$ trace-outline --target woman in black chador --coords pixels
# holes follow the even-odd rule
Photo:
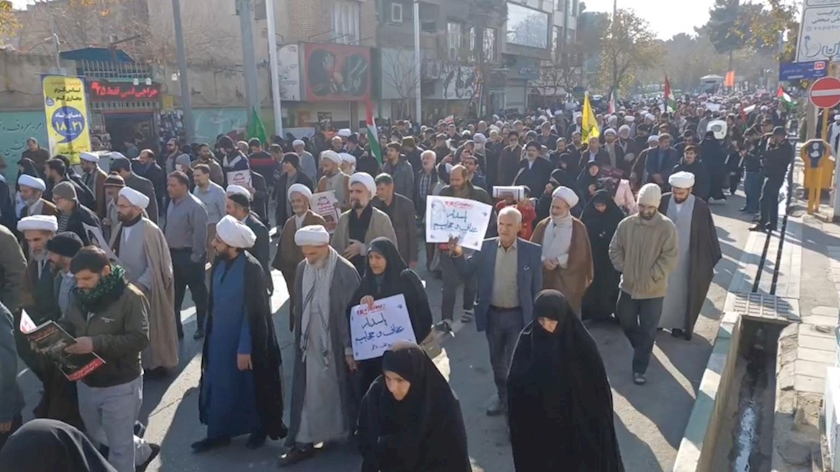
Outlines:
[[[368,247],[364,275],[356,292],[351,299],[358,304],[367,305],[379,300],[400,294],[404,295],[407,310],[417,342],[420,343],[431,333],[432,317],[426,292],[419,277],[416,273],[408,268],[394,243],[385,237],[373,239]],[[358,362],[360,387],[358,399],[362,397],[376,378],[382,374],[382,357]]]
[[[582,303],[582,320],[602,321],[609,320],[615,309],[619,291],[620,274],[614,267],[609,257],[609,246],[618,225],[625,218],[624,214],[610,195],[609,190],[599,190],[587,204],[583,212],[581,219],[586,227],[590,242],[594,269],[594,278],[592,283],[588,288]]]
[[[533,306],[534,320],[521,332],[512,360],[507,380],[508,398],[508,417],[515,468],[517,472],[624,472],[614,427],[612,396],[605,369],[595,342],[570,308],[564,296],[556,290],[544,290],[537,295]]]
[[[358,421],[357,438],[363,460],[361,472],[468,472],[472,470],[468,454],[466,433],[459,402],[445,378],[419,345],[405,341],[398,341],[384,354],[382,362],[382,374],[373,384],[363,399]]]

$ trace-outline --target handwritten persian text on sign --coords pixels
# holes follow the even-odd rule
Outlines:
[[[451,237],[457,237],[460,245],[464,248],[480,250],[484,239],[492,211],[492,207],[476,201],[458,198],[433,196],[427,197],[426,220],[426,243],[447,243]]]
[[[354,359],[358,361],[377,358],[383,355],[394,342],[402,340],[417,342],[410,320],[404,296],[400,294],[375,301],[372,309],[367,305],[359,305],[352,307],[350,315],[350,325]]]

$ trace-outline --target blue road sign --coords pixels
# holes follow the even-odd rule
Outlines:
[[[781,63],[779,71],[779,81],[789,81],[807,79],[815,79],[827,76],[828,72],[828,61],[823,61],[788,63]]]

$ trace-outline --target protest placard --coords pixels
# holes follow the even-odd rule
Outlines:
[[[492,212],[492,207],[483,203],[467,199],[448,197],[428,196],[426,207],[426,243],[448,243],[451,237],[457,237],[461,247],[480,251]]]
[[[351,309],[350,318],[351,335],[354,359],[358,361],[377,358],[383,355],[394,342],[402,340],[417,342],[410,320],[404,295],[400,294],[375,301],[372,309],[367,305],[356,305]]]
[[[247,189],[252,187],[251,174],[250,170],[243,170],[237,171],[227,172],[227,179],[228,185],[238,185],[243,187]]]
[[[338,223],[339,211],[339,204],[334,190],[313,194],[310,200],[310,206],[313,212],[323,217],[326,223],[326,229],[332,235]]]
[[[493,198],[504,200],[510,198],[517,202],[521,200],[525,197],[525,186],[493,186]]]

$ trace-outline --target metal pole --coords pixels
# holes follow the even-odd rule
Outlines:
[[[419,4],[419,0],[414,0],[413,4],[414,24],[414,49],[415,61],[414,65],[415,83],[415,99],[416,115],[415,119],[418,126],[422,124],[421,95],[421,83],[422,79],[421,74],[420,36]]]
[[[181,19],[181,9],[180,0],[172,0],[174,25],[176,43],[177,47],[179,72],[180,76],[179,80],[181,89],[181,107],[183,111],[183,122],[185,133],[186,143],[192,143],[194,140],[194,125],[193,112],[191,102],[191,89],[189,80],[185,46],[183,34],[183,27]]]
[[[254,36],[253,32],[254,16],[254,11],[253,0],[238,0],[240,6],[239,11],[243,51],[243,58],[246,92],[249,108],[248,116],[250,122],[252,114],[255,109],[259,114],[261,103],[258,87],[257,68],[254,53]]]
[[[266,0],[267,31],[269,52],[272,92],[275,126],[274,125],[275,135],[281,138],[283,137],[283,128],[281,102],[279,76],[279,70],[274,8],[274,0]]]

